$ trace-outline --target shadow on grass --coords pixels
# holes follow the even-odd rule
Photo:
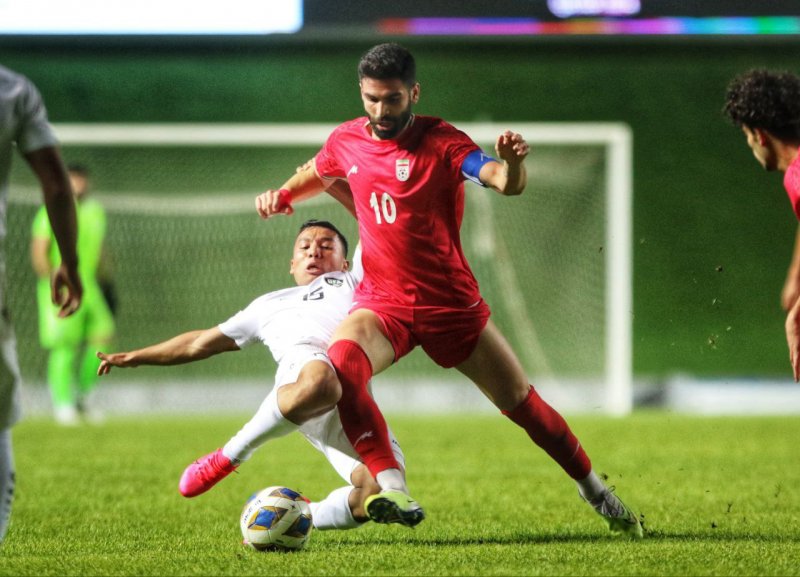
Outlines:
[[[433,537],[409,535],[399,540],[397,534],[376,537],[371,535],[362,542],[374,545],[398,545],[399,541],[406,545],[418,545],[428,547],[432,545],[441,546],[472,546],[495,545],[523,545],[579,543],[583,544],[596,543],[601,543],[610,539],[617,540],[617,538],[597,535],[544,535],[538,534],[473,538],[459,537]]]
[[[716,542],[779,543],[800,543],[800,536],[793,534],[764,534],[752,533],[732,534],[728,532],[721,532],[712,529],[704,533],[687,533],[664,531],[657,530],[649,531],[645,534],[644,541],[650,540],[662,542],[666,541],[673,542],[686,542],[701,541]]]
[[[685,543],[699,542],[720,543],[730,542],[765,543],[800,543],[800,537],[792,535],[768,535],[750,534],[734,535],[722,533],[710,533],[704,534],[655,531],[649,531],[642,540],[628,538],[620,535],[576,534],[559,535],[525,534],[490,536],[474,538],[458,537],[433,537],[410,535],[399,537],[396,533],[378,536],[373,534],[363,540],[363,544],[397,546],[400,542],[404,545],[430,547],[431,545],[442,546],[529,545],[570,544],[587,544],[600,545],[606,543],[615,545],[621,543],[644,544],[656,542]]]

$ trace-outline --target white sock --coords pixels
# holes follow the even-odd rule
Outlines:
[[[403,473],[398,469],[393,468],[382,471],[376,476],[376,480],[380,486],[382,490],[396,490],[408,494],[408,490]]]
[[[349,485],[337,489],[332,492],[323,500],[319,502],[313,502],[310,504],[312,515],[313,526],[319,530],[344,529],[350,529],[360,527],[364,523],[356,521],[353,517],[349,504],[349,495],[355,488]]]
[[[591,501],[599,497],[602,492],[606,490],[606,486],[596,473],[593,470],[587,477],[575,482],[577,483],[579,492],[584,499]]]
[[[250,421],[244,425],[240,431],[226,443],[222,450],[223,455],[236,462],[240,462],[249,459],[255,450],[269,440],[286,435],[298,429],[299,425],[293,423],[285,418],[279,410],[277,396],[277,388],[273,388]]]
[[[4,429],[0,431],[0,544],[4,540],[9,524],[14,493],[15,481],[15,476],[11,438],[11,429]]]

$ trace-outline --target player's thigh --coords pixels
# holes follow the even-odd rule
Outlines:
[[[327,357],[321,359],[311,358],[303,364],[297,376],[297,381],[305,382],[311,385],[325,384],[328,381],[337,379],[334,369]]]
[[[84,341],[87,315],[87,310],[83,305],[80,308],[68,317],[61,318],[55,317],[52,327],[52,331],[53,345],[61,347],[78,347]]]
[[[5,318],[0,318],[0,429],[10,427],[18,421],[21,412],[20,391],[20,372],[16,349],[16,341],[12,328]]]
[[[492,402],[501,410],[511,410],[524,400],[528,393],[530,386],[525,372],[518,358],[508,342],[493,322],[489,320],[481,334],[476,347],[468,359],[456,367],[461,372],[473,381]]]
[[[374,375],[389,367],[394,360],[395,354],[394,348],[388,338],[383,334],[381,321],[375,313],[367,309],[358,309],[349,314],[336,330],[330,344],[340,340],[348,340],[356,342],[363,349],[370,361]]]
[[[293,394],[297,399],[333,407],[339,400],[341,396],[341,386],[335,370],[326,356],[324,360],[313,359],[303,365],[297,376],[297,381],[288,387],[282,388],[282,394]]]
[[[57,308],[52,304],[50,286],[48,280],[39,280],[37,283],[37,296],[38,322],[40,343],[43,348],[52,348],[55,343],[54,337],[55,325],[57,321]]]
[[[90,293],[89,299],[85,299],[81,306],[85,308],[85,338],[87,342],[99,344],[109,342],[113,337],[115,330],[115,323],[113,315],[105,299],[99,291]]]

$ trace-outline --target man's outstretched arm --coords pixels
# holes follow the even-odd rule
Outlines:
[[[234,340],[222,333],[217,326],[209,329],[192,331],[181,334],[161,343],[129,352],[109,353],[97,352],[97,357],[101,359],[101,363],[98,369],[98,375],[103,375],[109,373],[112,367],[128,368],[143,365],[172,365],[188,363],[204,359],[223,352],[239,350],[238,346]]]

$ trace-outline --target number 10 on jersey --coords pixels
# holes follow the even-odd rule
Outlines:
[[[382,224],[383,220],[388,224],[392,224],[396,219],[397,214],[395,202],[387,192],[382,193],[379,201],[377,192],[372,192],[370,199],[370,205],[374,211],[377,224]]]

